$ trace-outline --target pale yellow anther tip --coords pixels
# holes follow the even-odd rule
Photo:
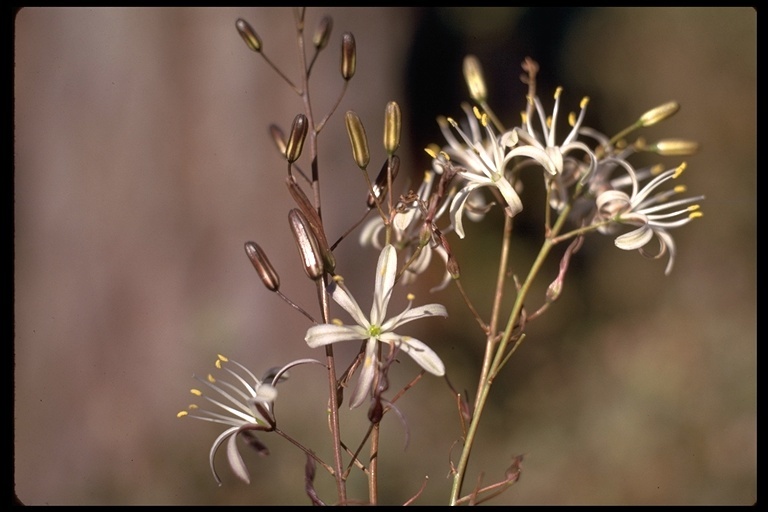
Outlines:
[[[179,411],[176,416],[177,418],[181,418],[188,415],[188,412],[186,411]]]

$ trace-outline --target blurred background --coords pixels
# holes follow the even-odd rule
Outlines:
[[[297,95],[239,38],[234,20],[246,18],[262,38],[265,54],[298,81],[293,13],[289,8],[24,8],[15,16],[14,279],[14,492],[28,505],[306,504],[303,455],[281,437],[262,436],[272,455],[244,454],[253,482],[247,486],[232,475],[222,454],[215,460],[225,485],[217,487],[208,468],[208,450],[220,427],[175,416],[191,402],[192,373],[206,375],[221,352],[257,372],[302,357],[323,357],[302,341],[309,322],[263,287],[242,248],[249,239],[262,245],[282,277],[281,291],[314,313],[315,287],[303,274],[286,219],[292,203],[284,184],[285,165],[267,131],[271,122],[287,130],[302,106]],[[305,27],[310,38],[323,14],[333,16],[333,38],[312,69],[311,90],[314,115],[324,117],[343,87],[338,65],[341,34],[351,30],[357,42],[357,71],[337,113],[319,136],[324,214],[330,238],[338,237],[362,214],[366,188],[352,159],[343,119],[344,110],[355,109],[367,127],[374,173],[385,156],[380,144],[385,103],[395,99],[403,109],[402,168],[398,191],[430,164],[421,148],[440,139],[436,115],[462,116],[460,102],[469,99],[460,69],[464,54],[476,53],[485,69],[491,105],[508,126],[517,124],[526,97],[519,64],[528,55],[540,63],[539,94],[549,110],[555,86],[563,85],[562,111],[576,110],[583,95],[591,97],[585,124],[612,135],[658,104],[677,99],[683,107],[676,116],[642,133],[649,140],[679,136],[701,142],[682,179],[692,195],[704,194],[704,218],[672,232],[679,249],[672,275],[664,277],[666,262],[615,249],[611,237],[591,236],[572,262],[562,297],[541,320],[529,324],[528,337],[495,384],[464,487],[500,480],[515,455],[524,454],[522,479],[492,504],[752,504],[756,502],[756,11],[752,8],[309,8]],[[454,402],[442,379],[426,378],[397,403],[408,420],[409,438],[394,416],[384,418],[381,463],[381,504],[403,504],[428,480],[419,504],[447,503],[451,446],[461,433]],[[442,271],[435,266],[412,288],[421,303],[441,302],[452,312],[448,319],[410,323],[408,333],[425,340],[441,355],[456,389],[475,389],[483,340],[453,287],[430,295]],[[318,366],[297,367],[281,390],[276,412],[282,428],[329,460],[324,371]],[[451,239],[468,293],[488,317],[503,216],[495,209],[482,224],[468,223],[466,240]],[[364,309],[369,306],[376,251],[359,248],[354,236],[337,249],[338,269]],[[523,273],[542,236],[534,208],[517,226],[512,271]],[[365,426],[363,411],[343,409],[342,422],[348,435]],[[404,357],[391,390],[413,378],[418,368]],[[331,479],[318,472],[317,489],[329,503],[335,500]],[[366,497],[364,481],[354,476],[348,485],[351,498]],[[351,360],[357,345],[337,349],[340,366]]]

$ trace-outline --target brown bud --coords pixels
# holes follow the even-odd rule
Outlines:
[[[463,73],[470,92],[470,97],[478,103],[483,103],[487,98],[487,93],[480,63],[476,56],[472,55],[465,56],[463,63]]]
[[[348,32],[343,34],[342,41],[342,50],[341,73],[344,80],[349,80],[354,76],[356,69],[356,46],[354,36]]]
[[[258,53],[261,52],[262,47],[262,43],[257,33],[253,29],[249,23],[240,18],[236,22],[236,27],[240,35],[247,45],[251,50]]]
[[[331,273],[335,270],[335,258],[329,247],[324,231],[320,217],[308,198],[293,177],[289,176],[286,181],[291,195],[308,221],[315,235],[324,258],[325,264],[325,268]]]
[[[671,101],[650,110],[643,114],[638,121],[641,126],[645,127],[653,125],[675,114],[679,110],[680,106],[677,102]]]
[[[321,20],[313,36],[313,44],[317,50],[321,50],[327,46],[332,31],[333,21],[330,16],[324,16]]]
[[[387,105],[385,111],[384,142],[384,147],[388,154],[390,155],[394,154],[400,143],[401,129],[401,113],[399,105],[395,101],[390,101]]]
[[[323,261],[317,240],[307,219],[301,211],[297,209],[291,209],[289,213],[289,223],[301,257],[305,272],[310,279],[315,280],[320,279],[323,275],[324,270],[323,265]]]
[[[375,181],[372,186],[375,196],[369,192],[367,202],[367,208],[373,208],[376,204],[376,198],[382,199],[386,194],[389,181],[390,158],[383,165]],[[391,156],[391,180],[393,183],[399,171],[400,161],[399,157],[396,155]]]
[[[308,122],[306,116],[303,114],[298,114],[294,119],[292,127],[285,151],[285,155],[289,163],[295,162],[300,156],[307,133],[308,129]]]
[[[276,124],[270,124],[269,129],[270,133],[281,155],[286,156],[286,141],[285,136],[282,130]]]
[[[245,243],[245,249],[246,253],[266,288],[272,291],[278,291],[280,283],[279,276],[271,264],[266,255],[259,245],[250,241]]]
[[[345,118],[347,130],[351,144],[354,158],[356,163],[361,170],[365,170],[370,160],[370,153],[369,153],[366,133],[363,125],[359,117],[355,112],[350,110],[346,112]]]

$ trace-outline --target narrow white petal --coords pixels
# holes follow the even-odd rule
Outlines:
[[[239,452],[236,442],[237,435],[231,435],[227,444],[227,457],[231,468],[235,475],[248,484],[250,483],[249,473],[248,472],[244,462]]]
[[[395,248],[391,245],[387,245],[382,251],[379,258],[376,270],[374,296],[370,319],[370,323],[374,325],[379,325],[385,316],[387,307],[391,294],[397,269],[397,256]]]
[[[209,452],[209,464],[214,477],[218,485],[222,484],[221,480],[218,475],[215,469],[214,461],[215,455],[220,445],[228,438],[234,434],[239,430],[239,426],[235,426],[226,430],[215,439],[213,443]]]
[[[406,336],[399,336],[393,333],[389,333],[381,337],[381,341],[393,343],[406,353],[425,370],[437,376],[443,376],[445,373],[445,368],[443,363],[437,354],[423,342],[417,339]]]
[[[409,322],[417,319],[438,316],[447,317],[448,315],[447,309],[442,304],[430,304],[408,309],[396,317],[394,317],[386,321],[382,326],[382,331],[387,332],[391,331]]]
[[[632,250],[641,248],[651,240],[654,234],[652,229],[647,225],[643,225],[637,229],[619,236],[615,240],[615,245],[619,248],[625,250]]]
[[[507,211],[510,217],[513,217],[522,211],[523,207],[523,204],[519,196],[507,179],[502,177],[502,178],[494,183],[504,198],[507,205]]]
[[[465,205],[469,195],[478,185],[470,183],[457,192],[452,201],[449,214],[456,233],[462,240],[465,236],[462,222],[462,218]]]
[[[359,325],[367,328],[369,324],[367,319],[354,298],[344,287],[334,282],[329,285],[328,289],[334,301],[350,314],[354,321]]]
[[[320,324],[309,328],[304,339],[311,348],[315,348],[327,345],[341,341],[358,340],[367,338],[368,336],[365,330],[357,326],[348,326],[344,325],[338,326],[334,324]]]
[[[370,391],[374,379],[377,362],[376,352],[377,342],[375,338],[370,338],[366,345],[365,354],[365,358],[361,368],[361,372],[358,381],[350,399],[350,408],[356,408],[364,402]]]

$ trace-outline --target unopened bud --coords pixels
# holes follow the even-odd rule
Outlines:
[[[323,261],[317,240],[307,219],[301,211],[297,209],[291,209],[289,213],[289,223],[301,257],[305,272],[310,279],[315,280],[320,279],[323,275]]]
[[[390,155],[394,154],[400,143],[401,129],[401,113],[399,105],[395,101],[390,101],[387,105],[385,111],[384,142],[384,147],[387,153]]]
[[[313,39],[313,44],[317,50],[321,50],[327,46],[332,31],[333,21],[330,16],[323,17],[314,34]]]
[[[245,243],[245,249],[246,253],[266,288],[272,291],[278,291],[280,283],[279,276],[271,264],[266,255],[259,245],[250,241]]]
[[[385,162],[372,186],[375,196],[369,192],[367,202],[367,208],[373,208],[376,204],[376,199],[380,200],[386,195],[389,182],[389,170],[391,167],[391,180],[393,183],[399,171],[400,161],[398,155],[394,155]]]
[[[640,117],[639,122],[640,126],[647,127],[658,123],[672,116],[679,110],[680,106],[677,102],[671,101],[648,111]]]
[[[341,73],[344,80],[349,80],[354,76],[356,69],[356,46],[354,36],[348,32],[343,34],[342,41],[342,50]]]
[[[333,272],[335,268],[335,258],[329,247],[324,231],[320,217],[308,198],[293,177],[289,176],[286,181],[290,193],[300,210],[308,221],[319,245],[325,262],[325,267],[329,272]]]
[[[346,126],[352,148],[354,158],[356,163],[361,170],[365,170],[370,160],[370,156],[365,129],[359,117],[355,112],[350,110],[345,115]]]
[[[455,258],[450,248],[450,246],[444,234],[441,231],[439,234],[439,240],[440,244],[443,248],[447,254],[446,269],[453,279],[458,279],[460,276],[460,269],[458,263]]]
[[[699,147],[698,142],[680,139],[663,139],[648,147],[647,149],[664,156],[682,156],[691,155],[697,152]]]
[[[487,98],[487,94],[485,82],[483,77],[480,63],[476,56],[472,55],[465,56],[463,63],[463,73],[470,92],[470,97],[478,103],[483,103]]]
[[[236,23],[236,27],[240,35],[247,45],[251,50],[258,53],[261,52],[262,47],[262,43],[259,37],[248,22],[242,19],[237,19]]]
[[[270,124],[269,129],[270,133],[281,155],[286,156],[286,143],[285,136],[282,130],[275,124]]]
[[[289,163],[295,162],[300,156],[307,133],[308,129],[308,122],[306,116],[303,114],[298,114],[294,119],[292,127],[285,151],[285,155]]]

